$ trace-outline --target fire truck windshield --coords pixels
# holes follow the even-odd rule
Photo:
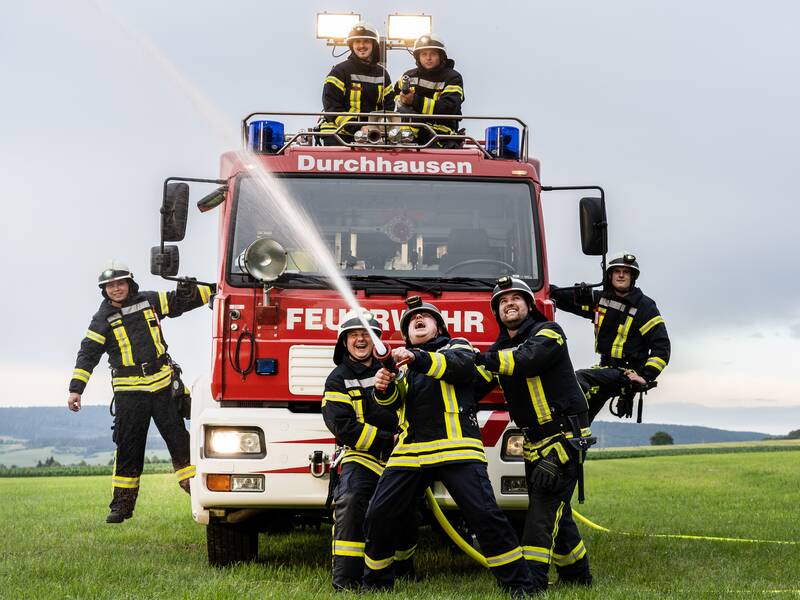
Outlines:
[[[539,244],[531,185],[524,181],[318,177],[287,177],[282,180],[291,196],[313,222],[343,273],[361,281],[371,276],[436,281],[445,288],[449,279],[485,278],[490,280],[504,274],[515,274],[535,284],[540,278]],[[282,244],[288,253],[287,271],[283,277],[290,286],[293,277],[299,287],[305,285],[321,274],[312,254],[299,245],[293,234],[275,220],[272,212],[263,206],[258,187],[250,177],[239,180],[233,223],[231,256],[235,258],[257,238],[271,238]],[[253,282],[235,266],[235,260],[228,260],[231,282],[249,286]]]

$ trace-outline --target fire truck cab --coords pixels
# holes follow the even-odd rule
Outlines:
[[[440,307],[452,335],[465,337],[482,350],[494,342],[499,330],[488,303],[496,278],[511,273],[529,283],[540,311],[552,318],[541,193],[549,189],[593,189],[600,196],[580,200],[582,250],[588,254],[605,254],[605,212],[602,188],[542,188],[539,161],[528,157],[528,127],[518,119],[463,116],[466,125],[489,124],[482,140],[466,133],[447,137],[456,149],[439,149],[436,131],[426,146],[415,144],[392,118],[356,113],[371,132],[350,143],[334,132],[341,146],[321,146],[322,133],[307,129],[284,135],[283,119],[313,119],[322,113],[253,113],[242,121],[243,150],[223,154],[219,179],[170,178],[165,182],[160,244],[151,251],[151,271],[169,279],[180,280],[178,246],[185,235],[190,188],[210,183],[219,186],[196,204],[202,213],[215,208],[219,216],[217,292],[213,299],[212,362],[210,375],[200,378],[192,388],[191,459],[196,468],[191,497],[193,518],[207,528],[209,563],[217,565],[256,558],[258,532],[299,519],[326,519],[330,467],[337,446],[319,414],[324,383],[331,370],[337,325],[348,309],[328,270],[331,265],[352,290],[359,305],[371,311],[383,326],[383,341],[392,347],[403,343],[398,325],[406,297],[416,295]],[[501,395],[495,392],[482,401],[478,414],[491,480],[500,507],[519,516],[528,507],[519,431],[512,426]],[[439,483],[433,491],[442,509],[455,509],[447,491]],[[423,115],[403,115],[413,126],[428,126],[413,120]]]

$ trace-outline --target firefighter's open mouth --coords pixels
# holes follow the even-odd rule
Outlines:
[[[423,320],[417,320],[414,324],[414,329],[426,329],[427,325],[425,321]]]

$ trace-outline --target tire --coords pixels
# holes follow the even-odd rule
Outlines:
[[[232,524],[212,521],[206,526],[208,563],[212,566],[222,567],[241,562],[250,562],[256,559],[258,552],[258,530],[252,527],[252,524]]]

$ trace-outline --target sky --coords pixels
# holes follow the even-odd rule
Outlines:
[[[100,298],[96,278],[107,258],[127,260],[143,289],[167,288],[149,273],[149,247],[157,243],[162,181],[169,176],[217,177],[220,153],[237,145],[240,118],[256,110],[320,110],[320,83],[336,60],[314,33],[315,13],[357,11],[379,27],[389,13],[427,12],[465,79],[464,114],[518,116],[532,128],[531,154],[541,159],[543,185],[601,184],[607,195],[610,249],[634,251],[642,269],[639,286],[658,303],[672,339],[673,356],[644,412],[662,422],[705,425],[778,434],[800,428],[800,290],[796,228],[800,222],[795,176],[800,134],[800,5],[791,1],[672,3],[625,0],[554,2],[273,2],[35,0],[0,4],[0,70],[5,88],[0,101],[0,171],[3,183],[0,252],[5,289],[0,301],[5,320],[0,347],[0,406],[64,405],[75,353]],[[599,280],[599,260],[580,254],[574,195],[549,193],[543,199],[551,280],[561,284]],[[208,371],[211,312],[203,309],[164,324],[171,350],[191,380]],[[216,220],[193,213],[181,252],[182,272],[211,278],[216,261]],[[579,318],[560,313],[576,368],[594,364],[591,325]],[[86,404],[109,402],[108,370],[100,366],[83,397]],[[394,52],[387,67],[395,78],[412,65],[410,56]]]

